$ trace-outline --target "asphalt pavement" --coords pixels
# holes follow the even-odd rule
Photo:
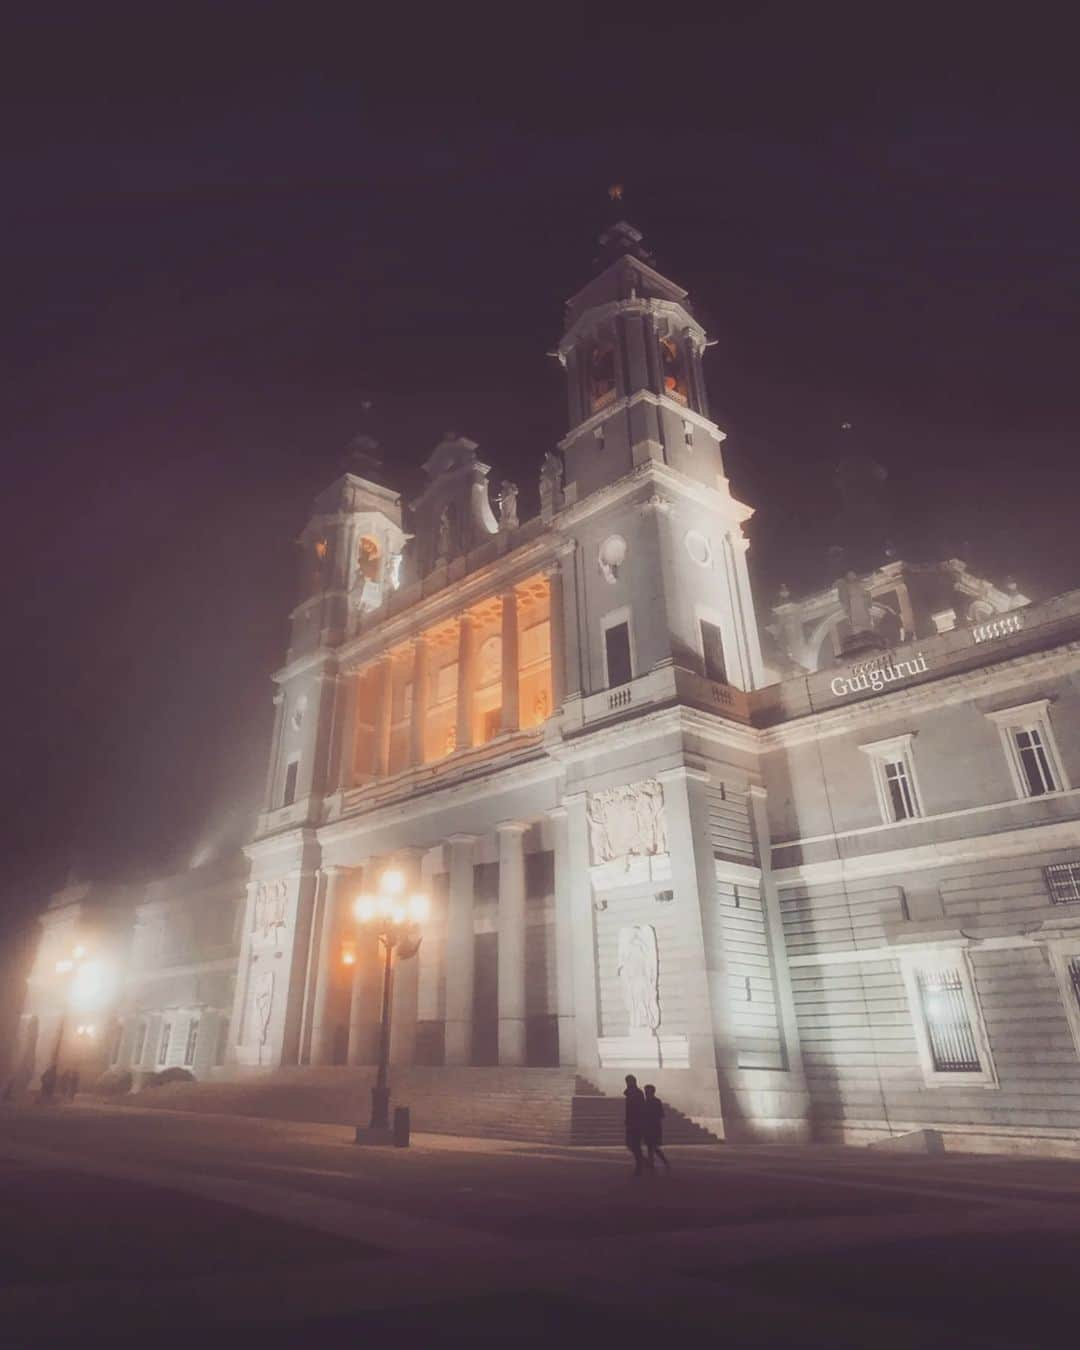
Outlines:
[[[1072,1339],[1080,1242],[1080,1164],[1043,1159],[886,1154],[864,1150],[715,1147],[671,1148],[672,1173],[634,1177],[627,1153],[418,1136],[409,1150],[357,1147],[344,1127],[79,1104],[5,1109],[0,1120],[0,1346],[282,1347],[349,1344],[376,1335],[396,1346],[646,1346],[666,1350],[692,1337],[732,1346],[920,1347],[1057,1347]]]

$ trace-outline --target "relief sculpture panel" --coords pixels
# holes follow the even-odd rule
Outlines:
[[[648,856],[668,853],[663,788],[657,779],[646,779],[634,784],[627,784],[587,795],[587,812],[591,857],[593,865],[620,859],[627,861],[633,856]]]

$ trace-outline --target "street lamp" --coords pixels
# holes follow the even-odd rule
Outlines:
[[[64,977],[63,993],[60,1019],[52,1063],[54,1082],[58,1075],[62,1046],[66,1029],[66,1021],[73,989],[80,971],[87,959],[88,954],[86,947],[80,944],[72,948],[70,955],[55,962],[55,971],[58,977]],[[82,1027],[79,1034],[83,1034]]]
[[[358,924],[367,931],[376,933],[384,952],[383,984],[377,1078],[372,1093],[371,1130],[389,1130],[389,1102],[388,1071],[391,1016],[393,951],[397,948],[398,962],[415,956],[421,943],[420,927],[430,914],[430,899],[422,893],[408,894],[407,876],[397,868],[382,872],[378,882],[376,895],[363,894],[355,900],[353,912]],[[347,965],[355,961],[355,950],[347,947],[343,957]]]

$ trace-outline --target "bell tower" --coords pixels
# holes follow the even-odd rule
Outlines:
[[[724,434],[709,417],[701,362],[707,335],[690,308],[685,290],[657,271],[637,229],[622,220],[601,235],[601,271],[567,303],[566,327],[556,352],[566,372],[570,429],[560,444],[565,470],[563,528],[577,540],[590,653],[585,674],[586,693],[624,685],[667,664],[689,669],[715,683],[751,690],[765,682],[747,565],[744,526],[753,511],[732,496],[721,452]]]
[[[567,375],[570,432],[562,443],[567,481],[576,483],[576,496],[582,497],[649,460],[662,462],[712,487],[723,473],[720,445],[725,436],[709,419],[701,362],[707,336],[686,303],[687,292],[656,271],[639,230],[622,220],[600,235],[602,271],[567,302],[567,325],[557,353]]]

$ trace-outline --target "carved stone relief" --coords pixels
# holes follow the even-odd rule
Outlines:
[[[658,988],[658,950],[655,929],[650,925],[633,925],[620,928],[618,936],[618,973],[628,1014],[631,1032],[655,1032],[661,1023]]]
[[[270,883],[260,882],[256,885],[253,930],[262,941],[276,940],[279,933],[286,925],[286,910],[288,891],[288,883],[283,878]]]
[[[631,856],[647,856],[668,853],[668,847],[662,785],[655,778],[588,794],[586,811],[590,838],[591,861],[594,865],[620,859],[629,860]]]

